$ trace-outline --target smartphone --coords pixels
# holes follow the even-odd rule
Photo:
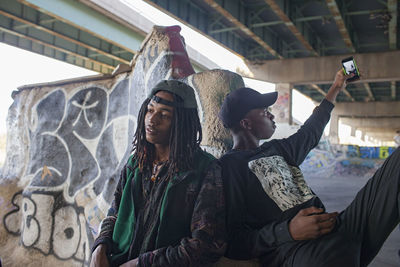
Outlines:
[[[346,81],[349,82],[356,80],[360,78],[360,74],[353,56],[352,56],[342,60],[342,67],[345,75],[347,75],[352,73],[356,74],[352,77],[347,79]]]

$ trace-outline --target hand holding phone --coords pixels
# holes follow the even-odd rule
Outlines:
[[[358,68],[354,59],[353,56],[352,56],[342,60],[342,67],[345,75],[348,75],[353,73],[354,75],[353,77],[346,79],[347,82],[351,82],[359,79],[360,78],[360,74]]]

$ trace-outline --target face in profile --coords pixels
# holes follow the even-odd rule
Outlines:
[[[245,119],[249,120],[250,126],[251,129],[249,130],[252,134],[254,136],[258,139],[268,139],[272,136],[275,131],[276,127],[274,120],[274,115],[271,113],[269,108],[260,108],[258,109],[254,109],[248,112],[246,115]]]
[[[174,111],[174,107],[169,106],[164,104],[158,103],[151,99],[147,107],[147,111],[145,117],[145,124],[146,140],[150,143],[157,145],[163,145],[165,146],[169,144],[170,135]],[[164,91],[158,91],[155,95],[165,100],[172,102],[174,101],[173,95],[171,93]]]

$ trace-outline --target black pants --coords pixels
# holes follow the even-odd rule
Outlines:
[[[382,166],[359,192],[351,204],[339,215],[337,228],[331,233],[314,240],[307,241],[297,248],[295,252],[285,261],[285,266],[305,267],[328,266],[350,267],[361,266],[367,266],[377,254],[388,236],[400,221],[400,196],[399,192],[400,184],[400,148],[397,148],[391,156],[384,162]]]

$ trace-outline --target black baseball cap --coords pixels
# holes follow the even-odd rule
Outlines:
[[[178,95],[183,100],[182,107],[185,108],[197,108],[197,103],[194,91],[194,89],[190,86],[183,82],[176,80],[162,80],[157,84],[153,87],[149,93],[148,97],[151,98],[159,91],[165,91]]]
[[[226,97],[222,105],[219,113],[219,117],[223,123],[225,128],[230,128],[236,125],[250,110],[254,109],[267,107],[272,105],[276,102],[278,94],[277,92],[268,93],[262,94],[251,88],[244,87],[235,90],[229,93]]]

